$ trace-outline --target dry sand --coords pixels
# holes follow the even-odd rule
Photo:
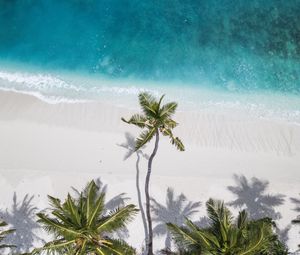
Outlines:
[[[121,116],[128,117],[136,110],[123,108],[98,102],[48,104],[33,96],[19,93],[0,91],[0,182],[2,189],[0,208],[12,208],[14,191],[20,204],[26,194],[35,195],[31,203],[39,209],[47,207],[47,194],[64,198],[71,186],[81,189],[91,178],[101,178],[102,182],[108,185],[108,198],[123,192],[133,201],[137,205],[136,172],[137,154],[133,154],[127,160],[123,159],[129,151],[127,138],[138,134],[139,130],[120,121]],[[199,213],[194,215],[195,220],[205,213],[204,202],[210,197],[231,201],[236,197],[226,188],[230,185],[235,185],[233,174],[244,175],[248,178],[256,177],[260,180],[266,180],[270,182],[265,194],[285,194],[285,204],[272,208],[283,216],[278,222],[281,228],[286,227],[297,214],[293,209],[295,205],[291,203],[290,197],[299,197],[300,169],[300,126],[290,123],[253,118],[236,114],[229,115],[203,111],[197,112],[178,112],[175,118],[181,125],[174,131],[185,142],[186,152],[177,152],[169,143],[167,139],[162,139],[153,167],[153,175],[151,181],[151,193],[156,200],[165,205],[167,187],[172,187],[177,197],[182,191],[190,201],[202,201]],[[140,215],[129,227],[130,233],[128,241],[140,250],[143,240],[143,227]],[[294,226],[289,232],[289,247],[295,251],[299,238],[298,229]],[[140,183],[142,194],[146,167],[146,159],[142,157],[139,164],[140,174]],[[155,249],[162,248],[165,238],[156,238]],[[149,154],[152,147],[150,143],[143,152]],[[38,230],[40,237],[45,237]]]

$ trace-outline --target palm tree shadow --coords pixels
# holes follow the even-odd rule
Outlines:
[[[9,224],[12,228],[17,230],[9,235],[6,240],[11,243],[17,246],[13,248],[13,252],[18,254],[28,252],[34,246],[36,242],[44,242],[44,240],[39,237],[36,233],[40,228],[39,224],[35,221],[37,208],[32,205],[32,201],[34,198],[34,196],[29,197],[28,193],[25,195],[21,203],[18,202],[16,193],[14,193],[13,198],[13,203],[10,210],[6,209],[6,211],[0,211],[0,217]]]
[[[274,220],[280,219],[282,217],[280,213],[276,211],[275,207],[282,205],[285,202],[283,194],[270,195],[272,194],[265,194],[268,187],[269,183],[268,181],[264,181],[254,177],[250,181],[243,175],[234,175],[235,183],[236,181],[237,186],[227,186],[228,190],[238,197],[234,200],[227,204],[236,208],[242,209],[246,209],[251,219],[258,219],[268,217]]]
[[[172,223],[180,226],[184,225],[186,218],[190,218],[192,216],[196,213],[201,205],[201,202],[192,202],[187,200],[186,196],[182,193],[176,197],[174,196],[174,192],[172,188],[168,188],[166,198],[166,205],[163,205],[157,202],[155,199],[151,198],[152,206],[151,204],[151,209],[154,215],[153,221],[157,223],[153,230],[154,236],[166,236],[165,243],[165,249],[171,249],[171,236],[168,230],[167,231],[166,223]]]
[[[274,208],[283,204],[285,195],[281,194],[272,195],[270,194],[266,194],[267,189],[269,185],[269,181],[264,181],[254,177],[249,180],[243,175],[234,175],[235,183],[236,181],[237,186],[230,186],[226,187],[238,198],[228,203],[229,206],[240,209],[246,209],[250,218],[255,220],[267,217],[277,220],[283,216]],[[282,242],[287,243],[289,231],[292,227],[288,224],[284,229],[275,228],[276,232]]]
[[[110,212],[115,210],[126,205],[126,201],[130,200],[130,198],[126,197],[126,193],[121,193],[113,197],[105,203],[104,214],[105,215],[109,214]],[[129,233],[128,229],[125,227],[115,232],[114,237],[116,237],[121,239],[125,239],[129,237]],[[107,194],[107,184],[103,184],[103,183],[100,178],[98,178],[94,180],[95,184],[99,187],[99,189],[98,193],[103,193]],[[78,198],[80,196],[80,192],[75,188],[71,187],[73,191],[77,194]],[[87,193],[87,190],[83,191]]]
[[[136,165],[136,185],[138,201],[139,208],[140,210],[143,223],[145,238],[145,243],[147,243],[148,237],[148,229],[146,217],[145,212],[143,205],[140,186],[139,182],[140,174],[140,167],[139,167],[141,159],[145,158],[147,161],[150,157],[141,150],[137,150],[136,152],[135,148],[136,142],[134,136],[127,132],[125,134],[126,143],[119,144],[117,145],[124,148],[127,150],[125,155],[123,159],[124,161],[126,160],[134,154],[137,156],[135,167]]]
[[[300,199],[296,198],[290,198],[291,202],[295,204],[295,206],[296,206],[293,210],[300,213]]]

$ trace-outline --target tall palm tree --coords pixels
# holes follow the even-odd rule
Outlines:
[[[70,193],[63,204],[59,199],[49,196],[52,216],[42,213],[37,214],[42,225],[46,231],[54,235],[55,240],[48,242],[41,248],[34,249],[31,254],[39,254],[44,251],[55,254],[57,253],[77,255],[110,255],[115,254],[120,255],[135,254],[135,250],[122,240],[110,238],[108,235],[125,226],[133,217],[138,211],[134,205],[128,205],[122,208],[114,210],[107,214],[103,213],[105,209],[105,193],[99,192],[99,188],[93,180],[87,186],[86,191],[81,192],[79,199],[73,198]]]
[[[264,254],[263,251],[267,249],[273,237],[272,226],[271,220],[267,219],[252,221],[248,219],[247,214],[244,210],[240,212],[236,222],[234,220],[229,210],[225,207],[223,202],[217,201],[211,199],[206,203],[207,211],[210,221],[210,226],[207,228],[201,228],[188,219],[186,221],[186,226],[182,227],[169,223],[167,225],[175,241],[179,247],[184,247],[186,252],[189,254],[200,254],[223,255],[253,255]],[[274,254],[272,253],[264,253],[267,254]]]
[[[146,207],[146,211],[148,227],[149,235],[148,233],[147,247],[147,251],[149,255],[153,255],[153,237],[152,222],[150,208],[150,200],[149,187],[150,179],[152,168],[152,162],[156,154],[158,149],[159,139],[160,134],[161,134],[170,138],[170,142],[180,151],[184,151],[184,146],[180,139],[173,135],[172,130],[179,124],[171,118],[174,114],[177,108],[177,102],[169,102],[162,106],[162,102],[164,95],[158,100],[150,94],[145,92],[139,94],[139,102],[142,109],[143,114],[134,114],[129,120],[121,119],[128,124],[132,124],[144,130],[138,138],[137,137],[135,150],[137,151],[150,141],[155,137],[155,145],[152,153],[149,158],[148,163],[148,169],[146,177],[145,186]]]
[[[161,204],[152,198],[151,201],[152,202],[151,209],[154,214],[153,221],[159,223],[153,228],[154,235],[166,235],[165,244],[165,249],[171,249],[171,238],[170,233],[167,228],[166,223],[169,222],[180,226],[184,225],[185,219],[186,217],[189,218],[193,216],[198,210],[201,205],[201,202],[192,202],[187,200],[186,196],[182,192],[178,197],[174,196],[174,192],[172,188],[168,188],[167,191],[166,201],[166,205]]]
[[[15,247],[14,245],[6,244],[1,243],[6,239],[8,235],[16,231],[14,230],[16,229],[9,229],[7,230],[1,230],[0,233],[0,250],[3,249],[7,248],[11,248]],[[7,226],[8,224],[4,221],[0,221],[0,227],[2,228]]]

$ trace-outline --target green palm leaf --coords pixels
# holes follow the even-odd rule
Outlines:
[[[171,103],[168,103],[161,107],[160,112],[160,116],[164,119],[170,118],[175,112],[178,106],[178,104],[174,102],[169,102]]]
[[[182,142],[178,137],[174,137],[172,132],[171,129],[168,129],[164,128],[160,131],[166,136],[169,136],[172,145],[176,145],[175,146],[178,150],[183,151],[185,150],[184,146]]]
[[[113,211],[110,215],[103,219],[97,227],[97,230],[103,232],[112,232],[123,227],[129,222],[133,219],[133,217],[138,211],[134,205],[128,205],[123,208],[119,209],[117,209],[114,213]]]
[[[132,124],[137,126],[141,128],[142,128],[146,127],[147,121],[148,120],[145,116],[138,114],[134,114],[128,121],[123,118],[121,118],[122,120],[123,121],[129,124]]]
[[[198,244],[198,240],[194,238],[194,237],[188,229],[181,227],[177,226],[176,224],[168,223],[167,222],[167,226],[172,235],[174,240],[184,246],[188,246]]]
[[[69,227],[62,224],[57,220],[56,219],[52,219],[48,217],[42,213],[38,213],[37,215],[39,218],[38,222],[42,224],[46,230],[51,230],[54,232],[59,234],[60,235],[68,235],[74,238],[78,237],[82,234],[78,231],[76,231]]]
[[[139,102],[143,112],[147,116],[155,117],[157,114],[156,110],[157,108],[158,103],[155,98],[150,93],[146,92],[139,94]]]
[[[153,128],[146,131],[143,131],[138,138],[137,137],[135,149],[136,151],[143,147],[146,143],[150,142],[151,140],[154,136],[156,132],[156,130],[157,129]]]
[[[53,241],[46,243],[43,247],[34,249],[31,254],[40,254],[44,252],[51,254],[68,254],[72,255],[99,254],[111,255],[114,254],[128,254],[120,252],[132,248],[124,242],[116,242],[110,239],[107,235],[114,232],[120,228],[124,227],[133,217],[138,211],[134,205],[129,205],[112,212],[108,215],[104,215],[105,210],[105,193],[101,191],[94,181],[91,181],[81,193],[79,197],[73,198],[69,193],[63,205],[58,198],[49,197],[50,204],[52,207],[51,217],[43,213],[37,214],[39,221],[46,230],[54,234],[55,238]]]

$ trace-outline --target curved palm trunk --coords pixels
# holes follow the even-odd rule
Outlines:
[[[145,185],[146,205],[146,212],[148,224],[148,233],[149,231],[148,238],[148,244],[147,242],[148,250],[148,255],[153,255],[153,237],[152,222],[150,208],[150,203],[149,186],[153,159],[157,153],[159,140],[159,133],[157,129],[156,133],[155,146],[153,151],[148,161],[148,168]]]

